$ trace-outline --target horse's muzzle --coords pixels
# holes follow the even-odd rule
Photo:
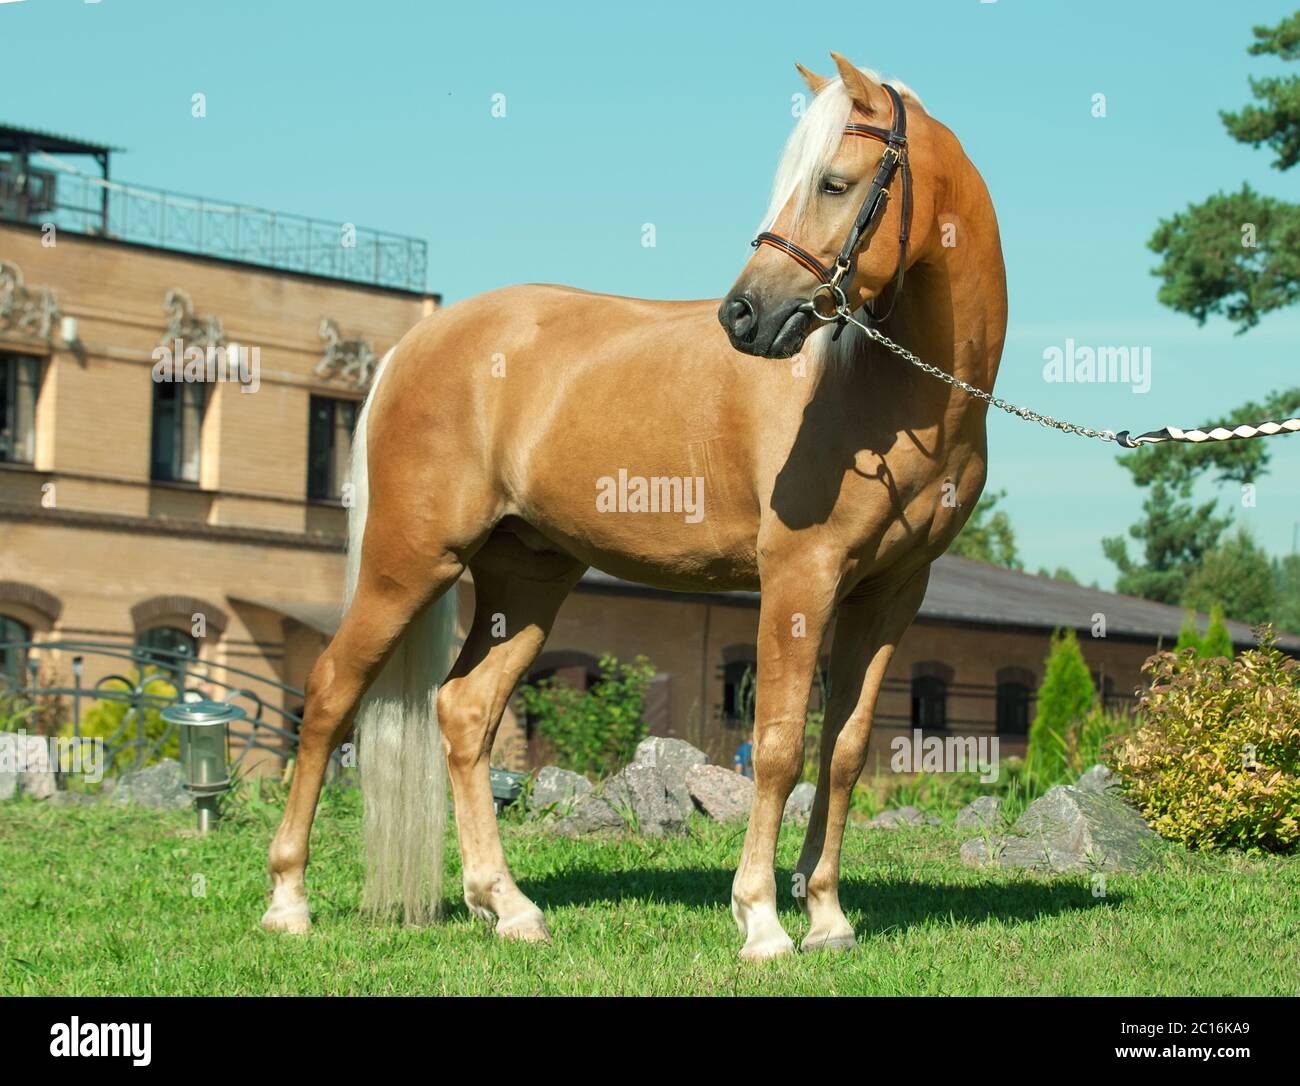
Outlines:
[[[736,350],[753,356],[778,359],[790,357],[798,353],[814,321],[803,299],[794,299],[766,310],[749,291],[735,291],[723,300],[718,311],[719,320]]]

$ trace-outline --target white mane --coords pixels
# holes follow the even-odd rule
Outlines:
[[[796,228],[806,208],[814,180],[821,177],[838,148],[851,108],[851,102],[841,78],[836,77],[821,90],[800,119],[785,145],[775,176],[770,203],[758,231],[769,230],[793,194],[797,196],[793,220],[788,233]],[[900,81],[888,80],[890,84],[904,97],[923,105],[915,93]],[[880,75],[868,69],[860,69],[872,82],[881,83]]]

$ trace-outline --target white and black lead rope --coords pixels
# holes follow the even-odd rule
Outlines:
[[[1203,443],[1209,441],[1225,441],[1300,432],[1300,418],[1244,424],[1233,427],[1216,426],[1206,430],[1198,429],[1185,430],[1170,426],[1134,437],[1127,431],[1097,430],[1062,421],[1014,404],[972,385],[937,367],[925,362],[878,330],[865,324],[841,309],[833,320],[842,319],[854,325],[871,338],[917,368],[1012,415],[1059,431],[1115,443],[1130,450],[1145,445],[1173,442]]]

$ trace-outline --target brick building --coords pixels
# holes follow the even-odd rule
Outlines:
[[[426,253],[423,241],[121,183],[108,178],[109,148],[38,132],[0,127],[0,641],[88,641],[194,654],[198,679],[236,667],[266,679],[257,694],[292,712],[297,698],[270,683],[301,687],[327,636],[304,617],[337,608],[343,566],[340,550],[346,514],[341,501],[352,421],[377,358],[438,301],[424,290]],[[124,666],[120,658],[83,653],[85,687]],[[165,381],[172,360],[204,366],[203,381]],[[66,684],[72,660],[56,657],[51,666]],[[22,670],[17,650],[1,661],[10,674]],[[248,598],[271,599],[279,608],[247,603]]]

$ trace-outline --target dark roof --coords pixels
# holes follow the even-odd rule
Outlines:
[[[0,123],[0,152],[14,152],[24,149],[69,154],[106,155],[123,149],[39,130]]]
[[[1096,614],[1105,615],[1107,636],[1155,642],[1161,639],[1172,649],[1185,615],[1182,608],[1069,583],[947,554],[933,564],[928,589],[919,613],[920,619],[1038,630],[1061,628],[1090,631]],[[680,595],[628,582],[591,569],[583,577],[581,586],[590,590],[673,596]],[[732,592],[712,594],[689,593],[692,598],[726,599],[744,605],[757,606],[757,592]],[[1255,641],[1248,624],[1232,621],[1225,623],[1235,646],[1254,647]],[[1300,637],[1288,634],[1278,636],[1278,647],[1292,654],[1300,654]],[[1202,630],[1208,622],[1208,615],[1197,615]]]

